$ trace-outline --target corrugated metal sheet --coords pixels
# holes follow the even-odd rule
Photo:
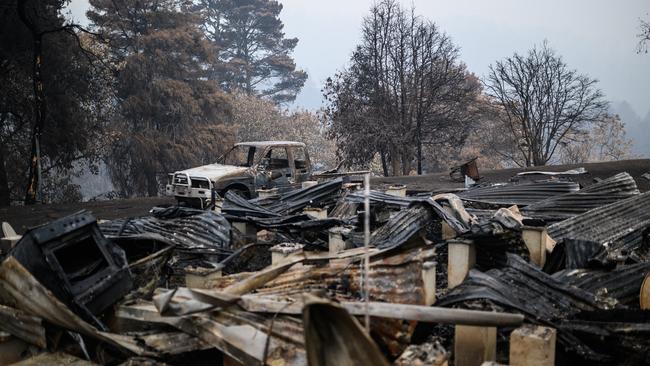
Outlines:
[[[549,221],[558,221],[575,216],[595,208],[616,202],[639,194],[636,183],[632,177],[627,173],[621,173],[587,187],[579,191],[552,197],[538,202],[523,208],[521,212],[530,217],[545,219]]]
[[[508,265],[502,269],[495,269],[485,272],[472,270],[464,282],[452,290],[438,302],[438,306],[448,306],[472,300],[487,299],[509,308],[518,310],[526,315],[528,319],[539,320],[561,319],[583,311],[596,310],[601,308],[597,303],[593,294],[568,285],[554,278],[515,255],[508,254]]]
[[[447,210],[431,197],[427,198],[411,198],[409,207],[398,212],[388,220],[388,222],[374,232],[370,240],[370,244],[379,248],[396,247],[406,242],[413,236],[432,223],[433,219],[439,219],[446,222],[454,231],[461,234],[469,231],[471,227],[469,222],[464,222],[453,209]]]
[[[485,272],[471,270],[464,282],[452,290],[445,296],[437,302],[438,306],[455,306],[467,304],[485,304],[485,299],[507,309],[523,313],[529,322],[553,326],[558,330],[557,339],[559,348],[566,352],[577,353],[582,357],[593,362],[602,362],[606,356],[591,348],[589,344],[581,340],[572,332],[563,328],[564,320],[572,318],[584,311],[594,311],[606,308],[597,301],[594,294],[564,283],[556,279],[518,257],[513,255],[508,255],[508,266],[502,269],[495,269]],[[483,305],[490,309],[491,305]]]
[[[337,202],[328,215],[330,217],[345,219],[355,217],[357,216],[357,210],[360,204],[348,201],[346,197],[350,195],[350,192],[344,192],[339,198]]]
[[[434,249],[425,250],[417,249],[370,263],[369,277],[369,300],[405,304],[424,304],[424,298],[422,272],[422,262],[434,256]],[[363,294],[362,265],[350,265],[344,268],[330,266],[326,267],[306,268],[288,271],[257,291],[262,294],[299,294],[307,291],[320,289],[330,291],[335,298],[340,301],[361,299]],[[393,355],[397,355],[408,345],[416,323],[390,319],[371,322],[371,329],[382,341]]]
[[[265,218],[255,217],[246,217],[237,220],[244,222],[250,222],[256,225],[257,229],[292,230],[300,230],[323,231],[335,226],[347,225],[353,223],[353,220],[344,220],[336,218],[315,219],[307,214],[297,214],[295,215]]]
[[[153,304],[146,302],[118,307],[115,317],[127,321],[135,321],[147,324],[165,324],[198,338],[203,342],[220,350],[242,364],[247,365],[307,365],[303,344],[302,325],[298,318],[272,314],[264,315],[241,311],[234,307],[227,307],[215,312],[210,312],[185,316],[161,316]]]
[[[241,196],[232,192],[227,192],[225,196],[222,208],[222,212],[229,215],[241,217],[280,217],[281,215],[257,204],[255,200],[247,200]]]
[[[298,295],[313,291],[326,291],[337,301],[357,301],[363,298],[362,266],[361,262],[353,263],[347,261],[338,265],[325,266],[321,265],[294,267],[256,290],[258,294],[284,296]],[[372,256],[369,275],[369,300],[402,304],[424,304],[423,280],[422,275],[423,263],[435,257],[435,250],[431,248],[402,251],[398,254],[379,259]],[[393,319],[382,319],[371,322],[372,330],[392,352],[395,356],[408,345],[416,324],[412,322]],[[221,289],[242,280],[241,274],[223,277],[214,286]],[[348,258],[352,260],[362,258],[363,251],[359,250],[356,256]]]
[[[343,180],[341,179],[335,179],[309,187],[290,191],[282,194],[276,199],[259,199],[259,198],[248,200],[231,192],[226,194],[222,210],[226,215],[241,217],[250,217],[269,218],[293,215],[301,211],[308,206],[313,207],[322,207],[334,205],[339,195]]]
[[[154,211],[152,216],[108,221],[99,225],[101,232],[108,237],[117,237],[121,236],[151,238],[152,233],[160,240],[176,247],[176,250],[188,249],[195,253],[218,254],[232,254],[230,238],[231,225],[223,216],[211,211],[206,211],[175,207],[171,207]]]
[[[413,201],[418,200],[423,200],[431,196],[415,198],[411,197],[400,197],[392,195],[387,194],[383,192],[371,190],[370,192],[369,199],[371,204],[376,204],[378,203],[396,207],[406,207],[410,205]],[[362,191],[356,191],[347,195],[346,199],[351,202],[360,204],[364,202],[365,198],[365,193]]]
[[[616,241],[637,242],[641,239],[641,229],[650,226],[650,192],[649,192],[594,209],[582,214],[549,226],[547,230],[549,235],[555,240],[559,242],[567,238],[585,240],[603,244],[612,243]]]
[[[581,269],[573,270],[568,270],[555,273],[553,277],[560,281],[577,287],[589,292],[594,293],[604,292],[607,296],[615,297],[621,304],[630,305],[635,307],[638,305],[640,289],[646,274],[650,272],[650,263],[640,263],[638,264],[622,266],[610,271]]]
[[[458,193],[458,196],[465,201],[473,201],[496,205],[512,205],[525,206],[556,196],[572,192],[578,191],[580,186],[576,183],[567,181],[549,180],[536,182],[516,184],[511,183],[480,187],[474,188],[464,192]]]
[[[372,233],[370,240],[370,244],[381,249],[400,245],[404,243],[423,229],[433,220],[433,213],[431,209],[423,205],[418,205],[413,207],[400,211],[393,216],[387,223]]]
[[[339,195],[340,190],[342,186],[343,179],[336,179],[325,182],[306,188],[290,191],[281,195],[279,199],[268,206],[266,208],[274,212],[284,215],[290,215],[298,212],[309,206],[314,207],[322,207],[334,204]],[[255,202],[253,199],[251,202]]]

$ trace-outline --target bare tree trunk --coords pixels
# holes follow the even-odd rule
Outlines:
[[[154,197],[158,196],[158,182],[156,177],[155,172],[151,171],[147,176],[147,192],[149,197]]]
[[[0,147],[0,206],[9,206],[11,203],[10,192],[8,184],[8,179],[5,164],[5,160],[4,149]]]
[[[390,156],[392,168],[392,176],[396,176],[399,175],[400,169],[400,157],[395,146],[391,145],[391,151]]]
[[[383,149],[380,151],[380,155],[383,173],[384,176],[388,176],[389,174],[388,166],[387,163],[386,154],[384,150]]]
[[[26,8],[26,0],[18,1],[18,13],[21,20],[30,31],[33,39],[33,69],[32,76],[34,95],[34,113],[35,113],[31,139],[32,143],[29,167],[28,179],[25,197],[25,204],[34,204],[40,197],[40,147],[41,133],[44,125],[45,107],[42,74],[41,75],[42,53],[42,43],[43,33],[39,33],[35,24],[28,19]]]
[[[417,173],[418,175],[422,175],[422,141],[421,134],[422,136],[421,127],[421,123],[419,119],[418,118],[417,125]]]
[[[411,168],[411,156],[408,152],[408,148],[404,150],[401,155],[402,165],[402,175],[409,175]]]

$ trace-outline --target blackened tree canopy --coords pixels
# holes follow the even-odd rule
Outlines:
[[[385,175],[409,174],[416,163],[418,173],[422,173],[423,155],[423,146],[461,145],[467,135],[469,128],[480,112],[479,101],[481,86],[477,78],[470,74],[463,63],[458,60],[458,50],[449,37],[434,24],[403,8],[395,0],[384,0],[375,5],[362,23],[362,40],[353,54],[348,67],[327,81],[324,91],[327,104],[326,115],[332,137],[336,139],[339,153],[348,163],[366,165],[379,153]]]
[[[81,28],[66,21],[61,13],[66,1],[58,0],[17,0],[4,3],[0,10],[0,84],[2,88],[0,95],[0,206],[25,198],[25,203],[35,203],[39,186],[45,197],[39,197],[43,201],[56,200],[56,192],[71,191],[70,174],[76,161],[96,162],[107,108],[103,94],[96,92],[106,84],[98,71],[98,62],[86,48]]]
[[[87,14],[96,29],[108,43],[110,58],[115,69],[116,102],[119,107],[115,122],[115,143],[109,157],[108,166],[114,183],[125,197],[137,194],[157,195],[166,173],[204,162],[213,162],[230,144],[228,129],[223,122],[227,117],[229,106],[228,99],[215,82],[208,79],[208,71],[214,60],[214,49],[200,29],[200,16],[183,0],[140,1],[136,0],[91,0],[92,9]],[[219,137],[215,140],[216,130]]]

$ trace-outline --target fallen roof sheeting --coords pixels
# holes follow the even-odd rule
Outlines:
[[[488,186],[480,186],[457,194],[464,201],[472,201],[495,205],[512,205],[525,206],[556,196],[572,192],[578,191],[580,186],[576,183],[567,181],[547,180],[537,182],[516,184],[512,183],[500,184]]]
[[[522,211],[526,216],[545,219],[549,221],[560,221],[583,213],[595,208],[616,202],[639,194],[639,191],[633,178],[627,173],[621,173],[601,181],[578,191],[552,197],[532,204],[523,208]]]
[[[150,302],[118,307],[115,316],[122,322],[130,322],[156,324],[165,324],[198,338],[205,343],[217,348],[226,354],[245,365],[275,364],[298,365],[306,365],[306,355],[304,349],[302,335],[303,331],[301,322],[289,316],[278,316],[249,313],[232,307],[211,312],[185,316],[162,316]]]
[[[309,366],[389,366],[389,363],[369,334],[365,332],[357,320],[338,304],[316,298],[316,299],[306,303],[303,309],[303,317],[305,345]]]
[[[433,213],[431,209],[423,205],[417,205],[417,206],[403,210],[397,213],[384,225],[371,234],[370,243],[374,246],[381,249],[398,246],[406,242],[412,237],[417,234],[426,227],[433,218]]]
[[[558,272],[553,275],[558,281],[575,286],[591,293],[597,294],[601,293],[607,296],[615,298],[619,303],[630,306],[638,306],[639,294],[644,279],[647,273],[650,273],[650,263],[640,263],[631,265],[625,265],[609,271],[603,270],[593,270],[587,269],[567,270]]]
[[[42,348],[47,348],[45,330],[42,324],[42,319],[28,314],[20,310],[4,305],[0,305],[0,330],[7,332],[17,337]]]
[[[318,184],[317,185],[284,193],[276,199],[270,200],[266,199],[262,200],[258,198],[254,199],[248,200],[232,192],[227,192],[223,203],[222,212],[230,218],[245,221],[258,223],[263,227],[271,227],[282,226],[289,223],[294,223],[311,219],[299,213],[306,207],[320,207],[330,205],[334,205],[342,185],[342,179],[338,179]]]
[[[528,263],[516,255],[508,254],[508,265],[502,269],[493,269],[484,273],[476,270],[470,271],[467,279],[460,285],[452,290],[442,299],[437,304],[441,306],[446,306],[470,300],[488,299],[507,307],[522,312],[530,319],[545,321],[564,318],[577,314],[580,310],[596,310],[600,308],[593,294],[568,285],[561,282]]]
[[[321,207],[329,205],[333,205],[337,198],[343,183],[343,179],[336,179],[328,181],[309,187],[291,191],[281,194],[278,200],[265,207],[270,210],[283,215],[289,215],[297,213],[307,207]]]
[[[283,216],[278,213],[272,211],[255,203],[251,200],[248,200],[237,194],[229,191],[225,194],[222,210],[224,214],[240,217],[278,217]]]
[[[471,228],[471,224],[474,218],[465,211],[462,205],[447,205],[447,209],[435,200],[436,196],[425,198],[412,199],[409,207],[398,212],[385,224],[373,233],[370,239],[370,244],[381,249],[398,246],[405,243],[411,238],[429,225],[437,218],[447,223],[455,232],[460,234],[468,232]],[[448,197],[442,197],[437,200],[444,201],[449,199]]]
[[[158,239],[170,245],[175,246],[176,250],[188,250],[216,254],[228,254],[232,253],[230,238],[231,225],[223,216],[213,212],[181,207],[164,208],[154,209],[151,216],[136,218],[131,218],[108,221],[100,224],[100,229],[106,237],[117,237],[126,236],[133,238],[141,235],[145,238],[154,233]]]
[[[0,266],[0,299],[11,302],[16,308],[69,330],[83,334],[103,341],[122,349],[139,355],[158,356],[157,352],[142,345],[133,337],[125,335],[102,332],[83,320],[74,313],[64,304],[55,298],[53,294],[42,285],[13,257],[7,257]]]
[[[155,362],[194,364],[193,360],[212,362],[223,354],[243,364],[304,365],[310,360],[325,364],[383,363],[384,359],[439,360],[464,352],[435,352],[442,357],[405,357],[414,344],[430,343],[416,352],[429,352],[437,336],[447,348],[455,340],[452,328],[444,324],[497,327],[499,348],[513,328],[525,322],[556,328],[558,344],[557,364],[649,363],[650,355],[650,313],[639,311],[639,289],[650,268],[650,197],[638,194],[632,177],[623,173],[577,192],[577,184],[557,179],[479,187],[460,194],[464,199],[452,194],[398,197],[371,190],[371,248],[350,248],[362,243],[364,191],[344,189],[340,179],[270,197],[249,200],[227,193],[221,214],[179,207],[154,208],[151,217],[115,220],[101,226],[125,252],[129,270],[136,275],[137,290],[113,298],[120,303],[113,310],[100,313],[111,333],[103,332],[83,319],[80,313],[49,294],[45,283],[10,257],[0,265],[0,318],[5,320],[3,337],[17,337],[41,348],[83,354],[85,336],[94,338],[87,358],[100,363],[130,362],[133,354],[153,357]],[[474,267],[462,283],[448,290],[449,245],[455,242],[474,246],[467,265]],[[369,314],[371,338],[359,333],[358,318]],[[329,211],[330,217],[318,220],[302,211],[309,207]],[[536,251],[551,250],[543,270],[528,261],[528,257],[540,264]],[[560,240],[554,248],[544,233],[544,224],[562,219],[548,230]],[[230,223],[247,222],[244,236],[231,229]],[[295,253],[269,251],[270,246],[296,247]],[[70,337],[51,337],[62,328],[78,335]],[[508,363],[507,355],[499,351],[497,362]],[[375,359],[362,357],[368,349],[374,349]],[[367,254],[370,263],[367,275],[363,264]],[[345,321],[335,324],[328,320],[343,317]],[[264,231],[253,236],[251,226]],[[15,316],[25,321],[19,324],[10,319]],[[337,230],[346,247],[338,241]],[[582,268],[555,272],[564,268]]]
[[[606,331],[604,327],[592,322],[587,324],[577,321],[578,317],[587,314],[608,311],[623,311],[622,307],[615,305],[602,294],[595,294],[561,280],[545,273],[514,255],[508,255],[508,266],[501,269],[494,269],[484,273],[472,269],[464,282],[452,290],[436,304],[440,306],[462,306],[466,303],[477,309],[478,302],[487,300],[505,308],[523,313],[530,322],[551,326],[558,330],[558,341],[561,351],[582,361],[617,364],[625,360],[601,351],[607,342],[619,342],[615,339],[601,337]],[[626,327],[637,341],[645,338],[649,329],[645,324],[632,321],[626,324],[621,316],[621,322],[611,326],[618,327],[616,332],[622,332]],[[629,286],[637,288],[637,280],[629,282],[630,273],[611,273],[608,281],[614,282],[621,281],[620,287]],[[625,294],[629,289],[618,288],[619,294]],[[633,358],[632,349],[627,348],[628,358]],[[638,267],[631,270],[645,273],[643,267]],[[629,347],[622,340],[618,345],[622,347]]]
[[[315,230],[319,231],[326,230],[332,227],[354,223],[354,219],[348,219],[346,220],[335,218],[316,219],[306,214],[296,214],[294,215],[264,218],[247,216],[245,217],[239,217],[235,219],[237,221],[253,223],[259,229],[264,229],[287,230],[291,229],[296,230]]]
[[[370,191],[369,199],[371,204],[375,204],[379,203],[388,205],[396,207],[407,207],[415,200],[418,198],[410,197],[401,197],[374,190]],[[346,198],[349,202],[361,204],[365,201],[365,193],[361,190],[360,190],[349,193]]]

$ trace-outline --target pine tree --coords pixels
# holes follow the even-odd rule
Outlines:
[[[206,151],[213,151],[212,161],[228,142],[227,127],[222,124],[229,108],[227,98],[214,81],[208,80],[207,73],[214,56],[214,50],[199,28],[199,16],[186,7],[187,2],[182,0],[141,1],[137,0],[91,0],[92,9],[88,13],[89,18],[108,41],[111,60],[116,69],[117,102],[119,106],[118,136],[108,164],[114,183],[126,197],[136,194],[157,195],[166,173],[201,162]],[[200,131],[214,131],[215,128],[223,130],[222,141],[213,141]]]
[[[220,81],[227,91],[241,90],[250,95],[256,95],[270,98],[277,103],[292,102],[303,86],[307,78],[307,73],[297,68],[291,55],[298,42],[298,38],[285,38],[282,21],[278,18],[283,6],[274,0],[199,0],[204,20],[204,30],[217,49],[218,58],[223,63],[213,70],[213,77]]]

